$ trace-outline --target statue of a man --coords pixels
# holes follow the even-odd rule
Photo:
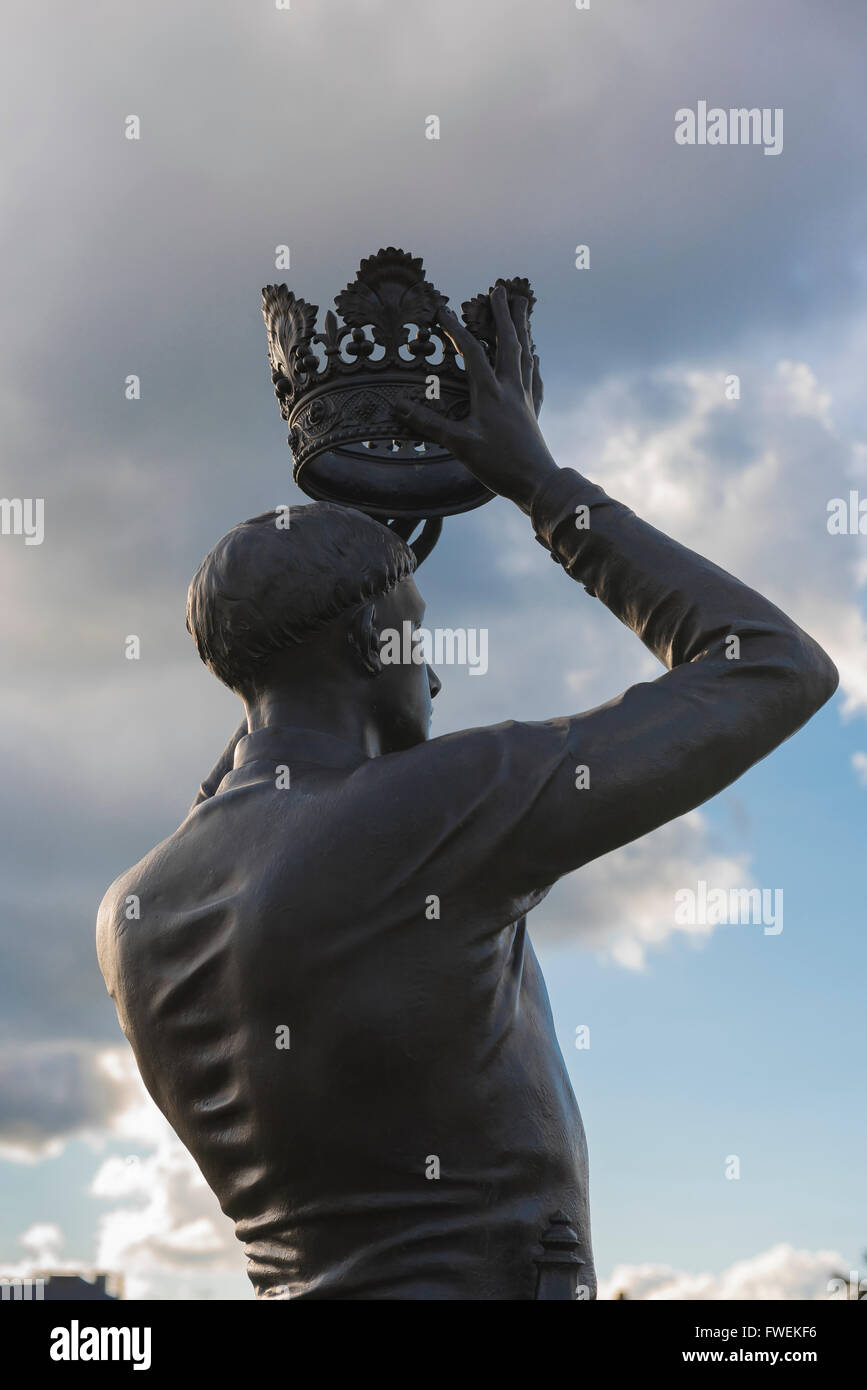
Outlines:
[[[424,663],[382,663],[378,634],[424,616],[410,549],[386,527],[356,510],[320,503],[292,509],[288,531],[269,513],[235,527],[204,560],[189,588],[188,625],[204,663],[246,704],[246,720],[178,830],[112,886],[100,909],[97,932],[100,964],[144,1080],[234,1223],[258,1297],[364,1299],[534,1299],[542,1233],[559,1211],[578,1235],[579,1295],[594,1297],[586,1142],[525,918],[560,877],[706,802],[803,725],[837,688],[837,670],[816,643],[762,596],[644,522],[575,471],[556,467],[537,424],[538,372],[523,302],[496,288],[491,300],[497,327],[496,365],[450,310],[440,310],[439,323],[467,364],[471,406],[463,422],[405,402],[406,425],[448,448],[488,487],[517,504],[563,569],[635,632],[668,670],[596,709],[539,722],[509,722],[428,740],[431,703],[440,681]],[[141,904],[128,921],[130,894]]]

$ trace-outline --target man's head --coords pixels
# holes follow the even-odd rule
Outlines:
[[[324,697],[335,710],[358,705],[374,720],[384,749],[407,747],[427,737],[431,697],[439,687],[438,679],[422,663],[382,665],[379,660],[379,632],[409,621],[418,626],[425,608],[412,578],[416,562],[412,551],[393,531],[358,510],[321,502],[260,515],[231,529],[204,559],[189,586],[186,622],[204,664],[251,707],[267,695],[272,701],[277,695],[302,711],[309,703],[311,715],[320,713]]]

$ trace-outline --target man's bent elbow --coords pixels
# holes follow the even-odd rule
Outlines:
[[[812,717],[835,693],[839,685],[839,673],[834,663],[825,651],[811,638],[804,634],[800,634],[787,663],[787,672],[792,690],[793,700],[797,703],[803,722]]]

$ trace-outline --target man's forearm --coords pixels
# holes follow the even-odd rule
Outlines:
[[[466,733],[477,762],[468,796],[487,780],[497,789],[496,816],[501,833],[487,856],[479,849],[482,877],[507,884],[516,899],[692,810],[724,789],[803,725],[832,694],[837,684],[837,671],[822,649],[771,603],[721,569],[655,529],[571,469],[554,475],[533,498],[531,518],[538,537],[570,574],[629,626],[668,669],[655,680],[640,682],[597,708],[536,723],[517,723]],[[579,768],[589,776],[581,790],[574,777]]]
[[[828,655],[801,629],[769,601],[714,564],[654,528],[572,469],[561,469],[535,495],[530,515],[538,538],[567,571],[640,637],[657,658],[671,669],[686,662],[722,657],[745,674],[760,664],[771,676],[775,663],[792,687],[792,700],[804,706],[804,720],[833,693],[839,677]]]

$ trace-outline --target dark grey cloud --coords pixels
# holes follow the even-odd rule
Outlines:
[[[73,1040],[57,1044],[0,1047],[0,1151],[12,1151],[22,1158],[41,1156],[50,1145],[86,1131],[98,1132],[106,1127],[122,1102],[123,1088],[99,1063],[96,1051]]]

